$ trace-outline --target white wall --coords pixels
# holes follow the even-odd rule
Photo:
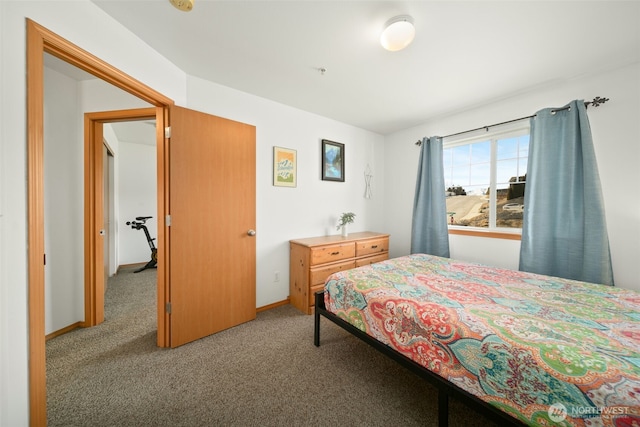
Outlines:
[[[256,126],[257,191],[257,287],[256,306],[260,307],[286,299],[289,294],[289,239],[335,234],[338,216],[343,212],[350,211],[356,213],[356,221],[350,228],[350,232],[370,230],[386,232],[383,210],[385,193],[383,185],[385,174],[383,151],[383,136],[373,133],[197,78],[188,77],[188,107],[200,111]],[[297,150],[298,179],[296,188],[276,187],[272,186],[273,150],[274,145]],[[345,183],[321,181],[321,139],[327,139],[345,144]],[[373,194],[371,199],[364,199],[365,184],[364,173],[367,164],[371,166]],[[275,271],[279,271],[279,281],[274,281]]]
[[[45,249],[47,260],[45,268],[45,335],[80,321],[84,320],[83,300],[83,266],[84,262],[83,239],[83,170],[84,152],[82,136],[82,116],[78,105],[79,87],[77,81],[45,67],[44,139]]]
[[[28,346],[27,277],[26,128],[26,54],[26,16],[35,21],[179,103],[184,105],[186,94],[186,75],[173,64],[164,58],[87,0],[71,1],[20,1],[2,0],[0,4],[0,99],[0,226],[0,425],[15,426],[28,425]]]
[[[118,195],[119,200],[118,219],[118,243],[119,249],[118,266],[147,262],[151,259],[151,252],[145,237],[143,230],[136,230],[126,225],[126,221],[134,221],[137,216],[153,216],[145,223],[152,238],[157,238],[157,183],[156,146],[121,141],[118,155],[119,167],[118,174],[119,178]],[[155,145],[155,128],[150,127],[152,131],[151,140]]]
[[[93,79],[80,82],[81,89],[80,96],[80,100],[83,112],[96,112],[118,110],[142,108],[147,108],[152,107],[152,105],[114,86],[99,79]]]
[[[610,97],[608,104],[588,110],[603,191],[616,286],[640,290],[637,267],[640,256],[640,200],[637,196],[636,183],[640,181],[640,81],[640,63],[613,70],[602,71],[571,80],[554,83],[531,92],[446,117],[432,120],[422,125],[390,135],[385,138],[385,168],[395,173],[387,173],[385,183],[385,219],[387,228],[391,233],[391,257],[410,253],[411,219],[419,148],[413,143],[424,136],[445,135],[530,115],[543,108],[562,106],[574,99],[592,100],[595,96]],[[450,235],[451,257],[518,269],[519,241]]]

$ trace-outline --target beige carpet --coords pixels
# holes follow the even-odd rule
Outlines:
[[[47,342],[47,400],[49,426],[387,426],[437,426],[437,394],[435,388],[328,321],[322,320],[321,347],[313,346],[313,317],[302,314],[289,305],[259,313],[256,320],[175,349],[156,348],[155,269],[135,274],[128,268],[109,281],[105,309],[106,321],[98,327],[76,330]],[[450,403],[450,425],[467,427],[494,425],[453,399]]]

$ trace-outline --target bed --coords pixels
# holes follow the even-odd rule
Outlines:
[[[327,318],[435,384],[439,391],[439,424],[446,427],[448,420],[448,398],[453,395],[503,425],[640,426],[640,293],[630,290],[491,267],[423,254],[414,254],[334,274],[327,278],[324,291],[316,293],[314,344],[320,346],[320,317]]]

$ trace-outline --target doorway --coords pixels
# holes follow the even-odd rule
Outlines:
[[[43,140],[43,96],[44,53],[49,53],[153,105],[158,129],[163,129],[168,121],[168,107],[174,104],[172,100],[137,81],[27,18],[27,115],[28,219],[28,271],[29,335],[29,381],[30,423],[35,426],[46,425],[46,379],[44,297],[44,237]],[[92,277],[103,281],[103,245],[98,243],[99,229],[94,220],[85,222],[85,259],[93,259],[89,268],[85,269],[85,277]],[[167,264],[165,239],[166,227],[159,227],[157,239],[159,248],[158,255],[158,301],[165,301],[167,294],[164,268]],[[158,150],[158,194],[164,196],[166,189],[164,133],[157,130]],[[161,347],[168,346],[168,314],[159,310],[157,344]],[[98,207],[94,199],[85,212],[85,218],[94,218]],[[158,199],[158,216],[164,217],[167,207],[164,197]],[[91,297],[95,302],[96,292]]]
[[[103,249],[107,246],[105,233],[108,228],[108,219],[105,214],[107,209],[103,202],[108,200],[108,192],[104,184],[105,166],[108,159],[105,155],[106,151],[104,144],[104,124],[135,121],[154,120],[156,111],[153,107],[138,109],[86,113],[84,121],[85,138],[84,142],[85,160],[85,192],[84,196],[85,204],[85,279],[84,283],[85,307],[85,327],[96,326],[104,321],[104,297],[107,282],[104,272],[104,261],[106,257]],[[164,347],[160,343],[160,337],[158,337],[158,345]],[[158,333],[160,330],[160,321],[158,321]],[[157,280],[160,284],[160,273]],[[103,266],[102,270],[97,266]]]
[[[46,403],[44,315],[43,285],[44,281],[43,182],[43,54],[49,53],[155,106],[157,163],[157,215],[161,219],[157,237],[157,345],[161,347],[176,346],[255,318],[255,180],[255,127],[175,106],[172,101],[32,21],[27,19],[27,130],[28,210],[29,376],[30,420],[32,425],[46,425]],[[103,282],[104,248],[100,232],[103,228],[102,175],[102,123],[95,116],[92,121],[85,117],[85,141],[91,141],[85,149],[85,164],[94,164],[99,173],[85,170],[85,210],[84,236],[85,282]],[[97,286],[87,298],[94,305],[105,293]],[[194,336],[183,333],[200,324],[208,326]],[[187,208],[203,201],[202,209]],[[216,317],[208,318],[206,313],[216,310]],[[241,314],[232,323],[225,323],[236,314]],[[204,243],[197,245],[188,244],[197,239]],[[171,341],[173,335],[187,339]],[[170,187],[185,189],[170,192]],[[224,209],[216,209],[216,203],[223,205]],[[168,127],[170,115],[173,127]],[[194,269],[192,265],[208,267]],[[170,212],[171,205],[177,212]]]

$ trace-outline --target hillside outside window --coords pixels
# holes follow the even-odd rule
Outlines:
[[[443,152],[443,160],[446,196],[447,217],[450,228],[470,229],[474,228],[487,230],[516,232],[521,231],[523,215],[529,143],[529,127],[508,131],[499,132],[461,141],[445,142]]]

